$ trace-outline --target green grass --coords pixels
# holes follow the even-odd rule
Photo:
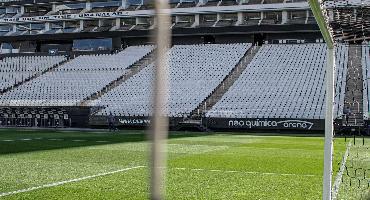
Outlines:
[[[349,200],[353,199],[370,200],[370,186],[369,188],[370,182],[370,138],[365,139],[363,138],[356,138],[356,141],[353,143],[354,139],[350,139],[351,143],[350,152],[346,164],[347,168],[344,172],[342,181],[338,196],[338,199],[344,199]]]
[[[166,185],[166,195],[167,199],[283,199],[321,199],[323,156],[323,137],[277,136],[248,135],[244,133],[207,135],[189,132],[173,132],[168,142],[168,163]],[[56,182],[84,177],[131,167],[148,165],[149,145],[144,131],[124,131],[118,134],[73,132],[0,130],[0,193],[9,192]],[[2,199],[139,199],[147,199],[149,191],[149,172],[147,166],[114,174],[88,179],[66,184],[7,196]],[[346,146],[344,139],[336,139],[335,146],[335,163],[339,162]]]

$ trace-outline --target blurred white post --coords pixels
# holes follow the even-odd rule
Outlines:
[[[332,179],[333,145],[333,108],[334,96],[334,92],[335,60],[335,48],[329,48],[328,46],[327,53],[326,79],[326,104],[325,125],[324,160],[323,188],[323,200],[331,200],[332,198],[331,192],[332,184]]]
[[[167,81],[168,71],[168,63],[167,52],[170,46],[171,36],[169,28],[170,25],[169,8],[168,0],[155,0],[156,27],[155,34],[155,42],[157,47],[156,51],[155,72],[153,98],[153,104],[154,106],[152,124],[152,129],[150,132],[152,140],[151,155],[151,162],[150,193],[151,191],[150,198],[153,200],[157,200],[164,199],[165,187],[164,180],[165,182],[166,152],[166,142],[168,134],[168,121],[166,109],[168,93],[168,85]]]

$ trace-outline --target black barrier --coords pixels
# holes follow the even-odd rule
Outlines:
[[[323,119],[284,119],[280,118],[276,119],[261,119],[223,118],[204,118],[202,121],[204,127],[212,129],[240,129],[251,130],[258,129],[263,130],[274,129],[287,130],[291,130],[322,131],[325,127],[325,123]],[[151,118],[147,116],[116,116],[114,121],[115,127],[145,127],[149,126],[151,122]],[[91,116],[90,121],[90,126],[108,126],[108,116]],[[183,118],[180,117],[176,118],[171,117],[169,121],[169,127],[177,127],[179,123],[183,121]]]
[[[147,127],[151,125],[151,117],[145,116],[115,116],[114,121],[114,125],[117,127],[134,127],[143,128]],[[91,116],[90,121],[90,125],[93,126],[108,126],[108,117],[106,116]],[[183,118],[177,117],[173,117],[169,119],[169,126],[171,127],[175,126],[180,122],[184,119]]]
[[[325,130],[325,120],[321,119],[290,119],[284,118],[286,119],[279,118],[275,119],[275,118],[268,119],[250,118],[205,118],[203,121],[203,125],[209,128],[214,129],[246,129],[255,130],[259,129],[264,130],[274,129],[285,130],[308,130],[306,131],[315,130]]]
[[[30,107],[10,106],[8,107],[0,107],[0,126],[5,127],[80,127],[78,128],[88,127],[89,123],[90,107],[59,107],[61,106],[53,107]]]

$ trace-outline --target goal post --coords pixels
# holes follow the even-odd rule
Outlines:
[[[320,4],[319,0],[308,0],[311,10],[320,29],[322,35],[328,47],[328,49],[333,49],[334,47],[334,41],[331,33],[329,30],[329,25],[323,14]]]
[[[333,152],[333,113],[334,91],[335,55],[335,48],[327,48],[327,52],[326,81],[326,100],[325,123],[325,130],[324,153],[324,159],[323,182],[323,190],[322,194],[323,196],[323,200],[331,200],[332,198],[331,194],[332,182],[332,174]]]
[[[169,49],[171,41],[171,32],[169,26],[171,21],[169,8],[170,8],[168,0],[155,0],[155,15],[156,27],[154,31],[154,39],[156,47],[155,69],[153,93],[153,113],[151,129],[149,133],[151,139],[150,170],[150,200],[159,200],[164,199],[165,193],[165,184],[166,160],[166,146],[168,134],[168,119],[166,109],[168,99],[168,60],[167,53]]]
[[[310,7],[320,29],[322,35],[327,45],[327,54],[326,77],[326,100],[325,123],[325,130],[324,153],[324,162],[323,179],[323,183],[322,200],[332,200],[332,183],[333,143],[333,113],[334,93],[335,57],[335,47],[334,43],[333,38],[329,29],[329,25],[327,21],[324,16],[323,12],[321,8],[319,0],[308,0]]]

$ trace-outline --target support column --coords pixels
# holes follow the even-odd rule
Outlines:
[[[82,20],[80,20],[80,30],[83,30],[84,28],[84,21]]]
[[[126,0],[122,0],[121,5],[122,8],[127,8],[128,7],[127,2]]]
[[[286,24],[288,20],[288,13],[285,9],[283,12],[282,10],[282,23],[280,24]]]
[[[92,6],[90,1],[88,1],[87,0],[85,9],[89,11],[90,10],[92,9]]]
[[[237,25],[244,23],[243,22],[243,12],[238,12],[237,15],[238,20],[237,21]]]
[[[115,26],[119,28],[120,28],[121,24],[120,22],[121,22],[120,18],[116,18],[115,21],[116,26],[115,24]]]
[[[47,31],[51,30],[51,26],[50,22],[46,22],[45,25],[45,31]]]
[[[199,26],[200,22],[200,15],[199,14],[195,14],[195,17],[193,26]]]
[[[22,6],[20,8],[20,14],[22,14],[22,16],[25,12],[25,8],[26,7]]]
[[[335,60],[335,46],[332,48],[328,47],[327,52],[326,80],[326,104],[325,123],[325,127],[324,160],[324,164],[323,185],[323,200],[331,200],[332,176],[332,172],[333,150],[333,112],[334,92]]]
[[[56,7],[58,6],[54,3],[52,5],[52,11],[55,12],[57,11]]]
[[[219,13],[217,13],[216,17],[216,21],[222,20],[221,19],[221,14]]]

